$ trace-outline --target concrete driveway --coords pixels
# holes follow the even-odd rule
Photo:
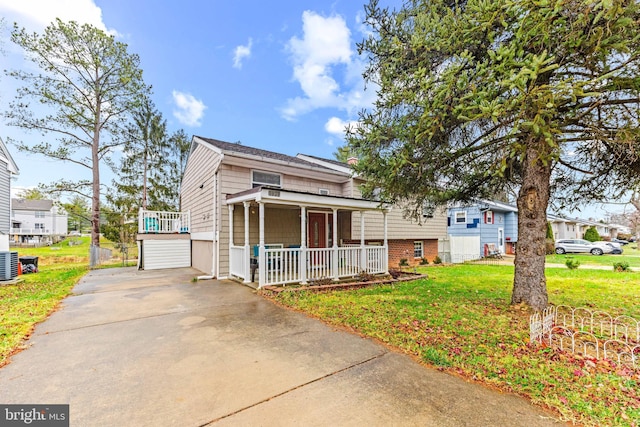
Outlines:
[[[91,271],[76,287],[57,312],[37,327],[27,349],[13,357],[12,362],[0,370],[0,403],[45,404],[70,403],[71,426],[379,426],[540,426],[557,425],[551,415],[515,396],[496,392],[427,368],[368,339],[337,330],[304,315],[281,308],[255,294],[254,290],[229,281],[190,282],[200,272],[190,269],[143,271],[126,268]]]

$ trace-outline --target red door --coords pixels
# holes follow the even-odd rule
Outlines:
[[[308,213],[308,248],[326,248],[326,219],[325,214],[321,213]]]

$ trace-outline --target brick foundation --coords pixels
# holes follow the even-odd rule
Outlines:
[[[434,258],[438,255],[438,243],[437,239],[417,239],[415,240],[388,240],[388,260],[389,268],[398,268],[401,259],[407,259],[408,265],[411,266],[416,266],[420,264],[421,258],[414,258],[414,241],[423,241],[423,257],[428,259],[429,263],[433,263]],[[375,240],[367,240],[364,244],[375,243],[382,243],[381,241]],[[359,244],[359,241],[352,240],[344,243]]]

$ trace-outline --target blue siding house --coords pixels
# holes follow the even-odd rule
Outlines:
[[[472,205],[449,207],[448,212],[448,235],[453,236],[480,236],[480,254],[488,256],[488,248],[491,243],[503,254],[515,254],[515,247],[518,239],[517,228],[517,210],[515,206],[499,202],[487,201],[481,201]]]

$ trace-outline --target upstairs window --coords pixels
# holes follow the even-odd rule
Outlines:
[[[494,215],[492,211],[488,211],[484,212],[484,220],[485,224],[493,224],[494,222]]]
[[[252,188],[260,186],[268,186],[282,188],[281,181],[281,175],[273,173],[264,172],[258,171],[252,171]]]
[[[38,218],[45,218],[45,212],[43,211],[35,211],[35,217]]]
[[[466,224],[467,220],[467,215],[466,211],[458,211],[460,212],[455,212],[455,223],[458,224]]]

